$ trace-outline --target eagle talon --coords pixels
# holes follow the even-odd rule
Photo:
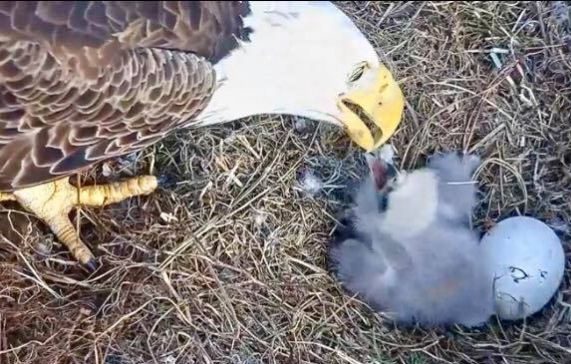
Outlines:
[[[57,237],[59,241],[67,247],[75,259],[88,268],[92,272],[96,270],[97,266],[93,255],[88,247],[83,243],[68,216],[72,209],[81,206],[102,207],[113,203],[117,203],[134,196],[151,194],[157,187],[157,179],[153,176],[140,176],[121,182],[103,185],[79,187],[72,186],[66,178],[23,189],[17,190],[10,194],[0,195],[0,201],[16,200],[27,210],[34,214],[50,227]]]
[[[95,259],[90,259],[85,265],[85,266],[88,270],[90,273],[94,273],[97,269],[98,265]]]

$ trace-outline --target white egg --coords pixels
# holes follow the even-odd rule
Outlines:
[[[538,312],[547,304],[557,291],[563,278],[565,267],[565,258],[563,248],[560,240],[553,230],[541,221],[528,217],[513,217],[501,221],[488,232],[482,239],[480,245],[495,276],[495,299],[498,318],[509,320],[518,320]]]

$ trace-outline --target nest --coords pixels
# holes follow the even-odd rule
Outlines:
[[[346,294],[326,270],[325,251],[338,216],[347,203],[346,187],[360,178],[366,167],[360,151],[339,131],[306,120],[277,117],[260,117],[202,130],[182,130],[141,153],[99,167],[80,177],[82,184],[149,172],[167,176],[172,183],[151,196],[136,198],[102,209],[82,209],[73,218],[80,222],[82,237],[100,259],[101,267],[92,277],[80,269],[44,226],[15,206],[3,204],[0,244],[0,363],[103,363],[107,364],[176,363],[564,363],[571,355],[569,269],[559,293],[545,310],[523,322],[505,323],[493,320],[482,330],[431,330],[398,328],[357,299]],[[571,208],[571,23],[565,2],[404,2],[345,2],[339,4],[368,35],[403,88],[407,101],[405,120],[392,140],[400,169],[423,165],[426,157],[436,151],[453,149],[479,153],[484,162],[477,176],[482,196],[473,221],[485,230],[504,217],[522,214],[538,217],[556,229],[568,246]]]

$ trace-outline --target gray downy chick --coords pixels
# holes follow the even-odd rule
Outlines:
[[[395,167],[377,158],[368,158],[370,173],[357,190],[354,197],[355,206],[350,212],[344,222],[346,226],[338,231],[329,249],[329,257],[332,270],[345,288],[388,316],[403,324],[418,324],[428,326],[459,324],[470,327],[483,325],[494,314],[493,293],[493,278],[478,248],[479,238],[470,227],[469,221],[476,199],[476,187],[471,178],[480,161],[478,157],[453,153],[432,155],[426,167],[409,173],[396,171]]]

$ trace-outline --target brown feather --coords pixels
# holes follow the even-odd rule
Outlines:
[[[242,2],[192,2],[186,1],[152,2],[64,1],[16,2],[0,2],[0,190],[9,191],[34,185],[72,174],[103,160],[140,150],[164,137],[171,130],[191,122],[195,116],[205,108],[212,95],[216,82],[213,65],[237,45],[236,38],[246,39],[247,33],[241,19],[250,9]]]

